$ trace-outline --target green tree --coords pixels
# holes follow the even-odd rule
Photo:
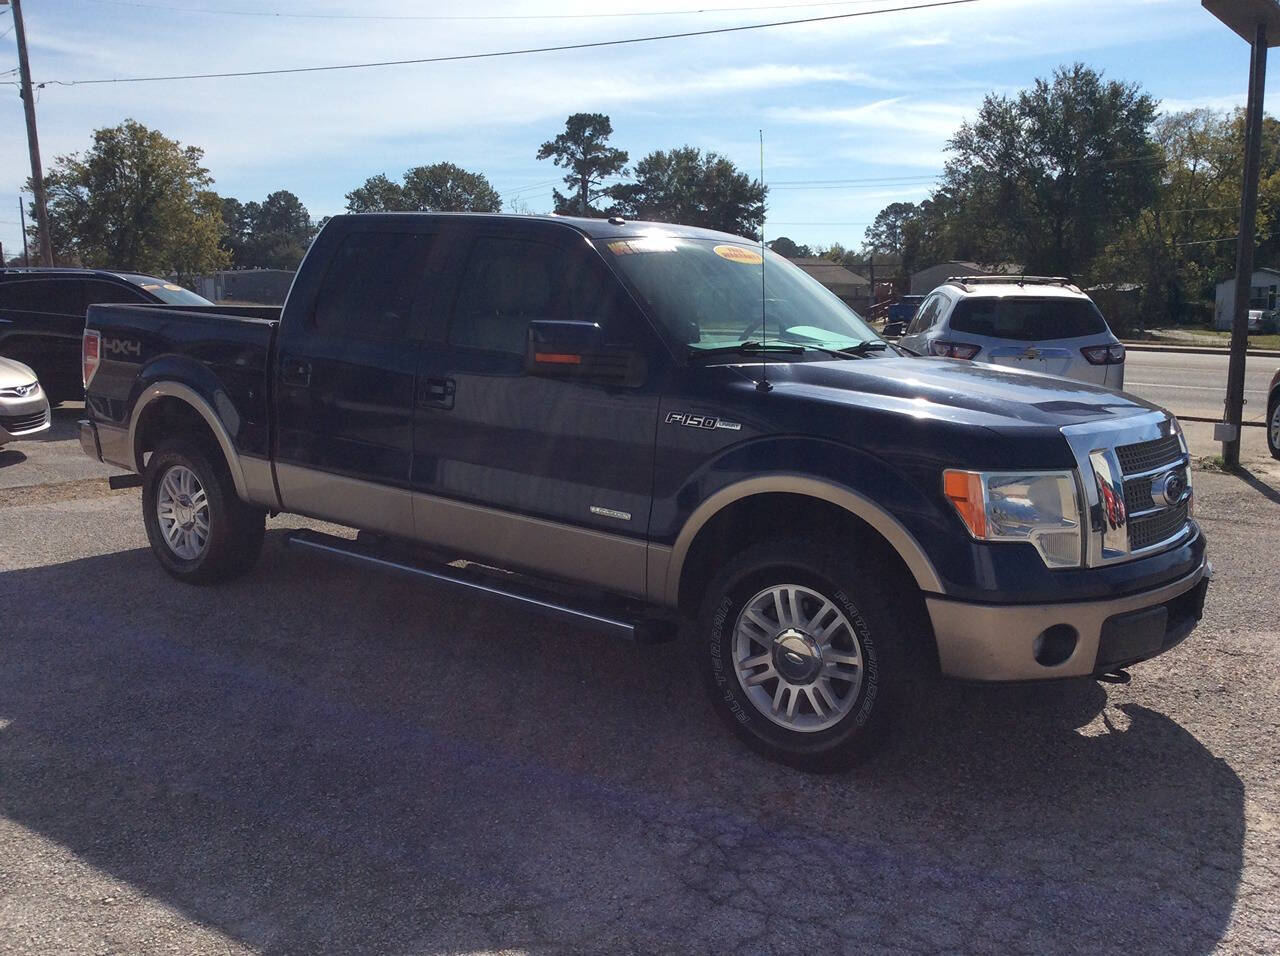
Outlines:
[[[776,253],[786,258],[792,259],[799,258],[808,258],[814,255],[813,250],[807,245],[797,244],[788,237],[782,236],[765,243],[769,248]]]
[[[666,151],[654,151],[635,164],[635,181],[615,188],[614,194],[624,215],[634,218],[688,224],[757,238],[764,219],[766,188],[747,174],[738,170],[731,161],[713,152],[703,153],[697,148],[685,146]]]
[[[221,212],[224,230],[222,238],[223,247],[231,253],[233,265],[238,268],[296,269],[316,232],[308,211],[295,194],[285,190],[279,190],[269,195],[262,203],[254,202],[242,203],[230,197],[221,200]]]
[[[912,223],[920,217],[920,208],[916,203],[904,202],[895,202],[886,207],[878,213],[872,225],[865,230],[863,248],[863,254],[902,254],[906,241],[906,234]]]
[[[626,174],[627,152],[607,145],[613,130],[609,116],[598,113],[577,113],[568,117],[564,131],[551,140],[543,143],[536,156],[540,160],[552,159],[555,165],[568,169],[563,181],[573,191],[567,196],[556,189],[553,193],[556,213],[563,214],[589,215],[600,211],[592,205],[596,199],[615,195],[615,189],[603,185],[606,179]]]
[[[438,163],[410,168],[403,174],[401,183],[396,183],[383,174],[371,177],[361,186],[346,195],[348,211],[354,213],[384,211],[499,212],[503,201],[484,175],[471,172],[449,162]]]
[[[131,119],[115,127],[95,130],[91,147],[84,153],[57,157],[46,178],[51,232],[57,259],[95,266],[186,277],[226,267],[231,255],[218,245],[222,227],[221,201],[209,188],[213,181],[202,163],[203,151],[197,147],[185,146]]]
[[[1050,80],[1041,79],[1015,97],[987,95],[974,121],[964,123],[948,145],[953,155],[944,173],[943,188],[953,194],[980,261],[1014,258],[1031,271],[1087,276],[1098,254],[1155,198],[1159,185],[1160,152],[1149,136],[1157,104],[1136,85],[1104,80],[1101,74],[1079,63],[1057,69]]]
[[[360,186],[345,195],[347,211],[353,213],[388,211],[406,211],[406,207],[402,186],[388,178],[385,174],[378,174],[368,179]]]
[[[406,207],[415,210],[485,212],[501,212],[502,199],[484,175],[467,171],[449,162],[440,162],[431,165],[415,167],[405,172],[403,191]]]

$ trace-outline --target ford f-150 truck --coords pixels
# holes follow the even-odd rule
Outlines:
[[[314,241],[282,309],[95,304],[88,310],[83,355],[88,414],[80,435],[87,454],[135,473],[148,537],[162,568],[183,582],[212,582],[249,570],[262,546],[267,513],[292,512],[358,529],[353,538],[294,531],[290,545],[432,580],[646,641],[680,633],[692,643],[718,712],[743,739],[768,756],[813,770],[846,767],[886,733],[886,716],[922,667],[981,682],[1086,677],[1126,679],[1123,669],[1182,641],[1200,618],[1211,569],[1193,508],[1187,445],[1173,416],[1134,397],[1067,380],[950,359],[901,357],[838,299],[785,260],[740,237],[674,225],[586,219],[434,214],[335,216]]]

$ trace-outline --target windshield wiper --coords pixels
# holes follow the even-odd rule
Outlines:
[[[877,340],[864,340],[851,347],[839,349],[818,345],[805,344],[805,348],[819,351],[840,358],[857,358],[864,357],[872,352],[886,350],[889,346],[885,342]]]
[[[748,341],[731,345],[705,349],[690,347],[688,356],[692,359],[696,359],[732,354],[754,355],[771,354],[802,354],[807,346],[791,345],[776,343],[763,343],[755,341]]]

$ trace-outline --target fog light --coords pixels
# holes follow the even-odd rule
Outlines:
[[[1034,657],[1039,664],[1049,667],[1058,665],[1066,661],[1073,653],[1078,641],[1078,633],[1071,625],[1059,624],[1045,629],[1035,639],[1033,646]]]

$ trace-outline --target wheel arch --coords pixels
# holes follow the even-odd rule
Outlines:
[[[876,541],[898,559],[921,592],[944,593],[943,583],[919,543],[898,520],[869,498],[845,486],[807,476],[780,474],[753,477],[723,488],[704,501],[686,520],[671,551],[664,575],[659,577],[663,587],[662,595],[653,595],[669,605],[684,608],[698,585],[698,566],[709,541],[722,534],[726,524],[739,525],[741,520],[769,514],[780,505],[809,512],[817,523],[846,516],[849,527],[869,529]]]
[[[191,387],[174,381],[161,381],[149,385],[138,397],[134,405],[129,428],[129,447],[132,452],[136,471],[143,472],[143,455],[153,448],[158,438],[154,430],[173,417],[176,409],[184,409],[177,414],[195,414],[203,423],[210,437],[220,450],[240,500],[248,500],[249,496],[240,459],[227,427],[207,401]]]

